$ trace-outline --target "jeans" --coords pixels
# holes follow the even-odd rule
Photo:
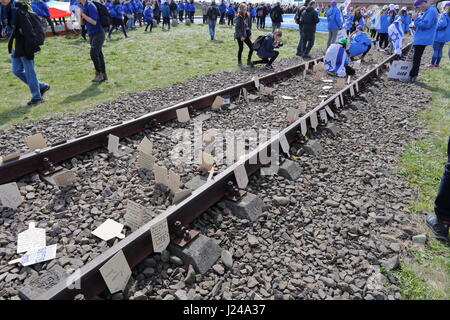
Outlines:
[[[101,73],[105,73],[105,66],[104,57],[102,51],[102,47],[105,40],[105,33],[103,29],[101,29],[94,34],[89,36],[91,46],[90,53],[91,59],[93,62],[96,72]]]
[[[32,99],[41,99],[40,89],[41,89],[49,85],[47,83],[39,82],[34,66],[34,60],[28,60],[27,58],[23,57],[18,58],[14,58],[14,49],[11,54],[12,60],[12,73],[16,76],[22,81],[29,86],[30,91],[32,95]]]
[[[281,27],[281,22],[272,22],[272,32],[276,31],[274,30],[276,29],[280,29]]]
[[[260,60],[253,62],[254,65],[259,64],[266,63],[268,65],[272,65],[274,61],[275,61],[279,54],[279,52],[278,51],[274,51],[275,55],[273,57],[267,58],[263,58]]]
[[[435,212],[439,220],[444,221],[450,223],[450,136],[449,136],[447,152],[447,156],[448,158],[444,168],[444,172],[442,177],[440,183],[439,189],[435,201]]]
[[[251,39],[247,37],[244,41],[241,41],[241,39],[237,39],[238,45],[238,62],[240,62],[242,61],[242,57],[243,45],[244,43],[248,46],[249,50],[248,56],[248,60],[251,60],[253,52]]]
[[[213,39],[215,36],[215,30],[216,24],[216,20],[208,20],[208,22],[210,35]]]
[[[417,77],[419,73],[419,70],[422,56],[426,46],[424,45],[414,45],[413,65],[411,70],[410,73],[410,77]]]
[[[337,37],[339,29],[333,29],[328,31],[328,35],[327,48],[332,44],[336,42]]]
[[[301,27],[299,27],[299,30],[300,36],[297,48],[297,52],[296,55],[298,56],[302,56],[303,54],[304,49],[303,48],[303,36]]]
[[[134,17],[130,17],[129,19],[128,17],[127,25],[128,29],[130,29],[134,28],[135,22],[135,21]]]
[[[436,42],[436,40],[433,44],[433,54],[431,64],[439,65],[440,63],[440,61],[443,55],[443,48],[445,44],[445,42]]]

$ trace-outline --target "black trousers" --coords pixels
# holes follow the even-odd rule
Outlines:
[[[379,44],[380,48],[385,49],[388,45],[389,44],[388,33],[379,33]]]
[[[260,60],[253,62],[254,65],[259,64],[267,63],[265,64],[269,65],[272,65],[275,60],[276,60],[279,55],[279,53],[278,51],[274,51],[275,55],[273,57],[267,58],[263,58]]]
[[[445,221],[450,224],[450,136],[449,136],[447,152],[448,159],[445,165],[443,174],[441,179],[439,189],[435,201],[435,212],[437,216],[441,221]]]
[[[370,34],[371,38],[375,38],[377,32],[376,29],[371,29],[371,33]]]
[[[221,13],[220,17],[219,24],[225,24],[225,12]]]
[[[247,37],[244,41],[241,41],[241,39],[237,39],[238,45],[238,62],[241,62],[242,60],[242,56],[244,42],[248,47],[249,49],[248,57],[248,60],[251,60],[253,52],[251,40]]]
[[[308,55],[314,45],[315,39],[315,33],[311,32],[302,32],[302,37],[301,37],[303,42],[302,45],[303,51],[303,55]]]
[[[183,21],[183,17],[184,11],[180,11],[179,14],[179,19],[181,23]]]
[[[139,23],[139,27],[142,27],[142,22],[143,14],[141,13],[136,13],[134,14],[135,18],[135,22],[137,20]]]
[[[163,29],[166,24],[168,25],[168,29],[170,30],[170,17],[163,17],[163,22],[162,27]]]
[[[105,73],[105,64],[104,57],[102,51],[102,47],[105,40],[105,33],[103,29],[101,29],[91,36],[89,36],[91,48],[90,49],[90,53],[91,59],[93,62],[96,72],[103,73]]]
[[[230,23],[233,27],[234,25],[234,16],[230,15],[227,16],[228,20],[228,26],[230,26]]]
[[[55,35],[57,34],[54,28],[54,26],[53,21],[49,18],[51,17],[44,17],[48,23],[51,28],[53,34]]]
[[[153,21],[151,20],[152,21],[147,21],[146,24],[145,30],[146,32],[148,28],[150,25],[150,32],[152,31],[153,25]]]
[[[203,24],[206,24],[207,22],[207,15],[203,15]]]
[[[410,77],[414,77],[418,76],[421,62],[422,56],[426,47],[425,45],[414,45],[413,65],[411,70],[410,73]]]
[[[354,75],[355,75],[356,71],[351,67],[347,65],[345,68],[346,72],[346,74],[351,76]]]
[[[108,35],[109,39],[111,37],[112,31],[117,30],[119,30],[119,27],[121,27],[123,32],[126,38],[127,37],[128,37],[126,32],[126,28],[123,19],[113,18],[112,19],[112,23],[109,30]]]

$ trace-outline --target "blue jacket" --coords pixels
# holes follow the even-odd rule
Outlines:
[[[86,25],[87,31],[89,36],[91,36],[97,32],[98,31],[102,29],[101,22],[100,24],[100,19],[97,8],[91,1],[87,1],[85,5],[83,6],[82,7],[83,13],[85,14],[92,19],[96,21],[96,25],[94,25],[90,24],[87,20],[83,19],[84,24]]]
[[[150,7],[146,6],[143,13],[144,16],[144,20],[147,21],[152,21],[153,19],[153,9]]]
[[[341,16],[340,10],[335,7],[331,7],[328,11],[326,15],[328,24],[328,30],[334,30],[338,29],[342,27],[343,23]]]
[[[227,8],[227,15],[229,16],[233,16],[233,17],[235,16],[236,12],[235,8],[231,5]]]
[[[184,6],[183,2],[179,2],[178,5],[178,10],[179,12],[184,11]]]
[[[353,18],[352,14],[351,16],[344,16],[345,25],[345,29],[348,30],[350,30],[352,26]]]
[[[380,17],[380,27],[377,31],[380,33],[388,33],[388,27],[389,27],[391,23],[390,22],[390,17],[386,14],[382,14]]]
[[[258,49],[257,54],[260,58],[269,58],[274,56],[275,55],[274,48],[274,39],[272,34],[268,34],[264,39],[261,44],[260,48]]]
[[[143,13],[143,8],[144,10],[143,3],[142,5],[141,1],[137,0],[133,0],[132,2],[133,6],[133,9],[134,13]]]
[[[368,36],[365,32],[358,32],[354,34],[350,40],[350,44],[349,51],[351,57],[357,56],[363,54],[372,43]]]
[[[109,10],[111,17],[115,19],[122,19],[123,17],[123,8],[122,4],[118,3],[119,4],[113,4]]]
[[[439,21],[438,23],[437,30],[434,42],[449,42],[450,40],[450,17],[448,12],[441,16]]]
[[[132,15],[134,13],[133,6],[132,2],[130,1],[131,2],[123,3],[122,6],[124,14],[128,15]]]
[[[414,25],[416,26],[416,30],[412,44],[415,45],[432,45],[435,37],[437,28],[437,24],[438,12],[435,5],[430,5],[425,11],[422,16],[416,17],[414,21]]]
[[[256,17],[256,7],[255,7],[253,8],[252,8],[251,12],[250,12],[252,17]]]
[[[45,2],[41,0],[37,1],[31,1],[31,7],[32,9],[37,15],[45,17],[50,17],[50,14],[49,9]]]
[[[162,16],[168,18],[166,17],[170,17],[170,8],[168,3],[166,2],[162,5],[161,10]]]
[[[104,4],[107,8],[109,10],[112,6],[113,5],[112,1],[105,1]]]
[[[189,12],[195,12],[196,10],[196,8],[194,4],[193,3],[189,3]]]
[[[411,16],[407,14],[402,15],[398,14],[397,13],[394,20],[398,19],[397,18],[397,17],[401,17],[402,21],[402,25],[404,33],[409,31],[409,25],[411,22]]]
[[[226,4],[221,4],[217,7],[219,8],[219,11],[222,15],[222,13],[226,12]]]

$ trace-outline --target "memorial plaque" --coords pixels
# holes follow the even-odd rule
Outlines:
[[[192,190],[190,189],[182,189],[184,190],[179,190],[176,192],[175,193],[172,202],[174,204],[176,204],[180,202],[189,196],[192,192]]]
[[[124,215],[126,225],[130,227],[132,231],[133,232],[140,228],[146,221],[144,220],[144,216],[146,209],[145,207],[137,203],[130,200],[128,200],[127,203],[126,212],[125,217]]]
[[[157,184],[161,184],[167,186],[168,184],[168,172],[167,168],[163,166],[159,166],[155,164],[153,169],[154,171],[155,181]]]
[[[355,84],[355,88],[356,92],[359,92],[359,87],[358,80]]]
[[[215,160],[213,156],[203,151],[200,151],[198,159],[198,164],[199,164],[201,168],[203,168],[209,172],[213,166],[215,161]]]
[[[338,96],[335,100],[335,104],[336,108],[340,108],[341,103],[340,105],[340,99]]]
[[[290,147],[286,137],[285,134],[280,134],[279,141],[282,149],[284,153],[286,153],[289,157],[290,155]]]
[[[170,170],[169,172],[168,179],[168,186],[172,193],[174,194],[180,189],[181,181],[180,176],[174,172]]]
[[[391,64],[390,69],[388,74],[388,78],[397,79],[407,79],[409,78],[409,74],[412,68],[412,61],[404,61],[396,60]],[[377,70],[377,76],[378,74],[378,68]]]
[[[111,239],[116,237],[120,239],[122,239],[125,237],[121,232],[123,228],[123,224],[121,224],[111,219],[107,219],[107,220],[93,231],[92,230],[92,234],[96,236],[105,241],[107,241]]]
[[[303,70],[303,79],[306,79],[307,70],[306,66]]]
[[[306,101],[300,101],[299,106],[299,110],[301,115],[304,115],[306,112],[307,105]]]
[[[21,205],[23,201],[23,197],[22,197],[18,188],[17,183],[13,182],[12,183],[4,184],[5,185],[0,185],[0,201],[3,207],[7,207],[9,208],[16,209]]]
[[[246,103],[249,103],[248,92],[246,88],[242,88],[243,98]]]
[[[146,169],[150,171],[153,170],[156,158],[150,154],[140,151],[138,157],[138,168],[142,169]]]
[[[256,88],[258,91],[260,87],[259,77],[256,76],[251,79],[255,82],[254,83]]]
[[[154,224],[150,227],[151,237],[152,237],[153,251],[156,252],[161,252],[165,250],[169,244],[170,243],[170,239],[168,226],[167,219],[164,218]]]
[[[31,152],[37,149],[42,149],[47,147],[47,143],[45,139],[42,134],[43,133],[39,133],[32,136],[30,136],[26,138],[26,143]]]
[[[57,244],[52,245],[41,248],[28,251],[27,253],[20,258],[20,262],[24,267],[51,260],[55,258],[56,257]]]
[[[119,155],[118,146],[119,148],[119,137],[109,134],[108,137],[108,152],[111,153],[116,156]]]
[[[5,156],[0,157],[0,163],[4,163],[10,161],[14,159],[20,158],[20,152],[16,152],[9,154]]]
[[[327,120],[326,110],[323,109],[319,111],[319,115],[322,121],[326,123],[327,123],[328,119]]]
[[[348,76],[347,79],[347,84],[350,84],[351,80],[351,76]]]
[[[145,153],[149,155],[151,155],[153,150],[153,143],[146,137],[144,137],[142,141],[140,143],[137,149],[139,151]]]
[[[64,172],[58,173],[53,176],[53,180],[58,187],[66,187],[74,184],[76,180],[76,175],[70,170],[65,170]]]
[[[352,98],[355,94],[354,90],[353,85],[350,85],[350,94]]]
[[[212,167],[208,176],[207,181],[210,181],[212,178],[214,174],[214,167]]]
[[[310,121],[311,125],[312,128],[316,129],[318,124],[317,113],[315,112],[313,112],[310,117]]]
[[[248,184],[249,181],[246,170],[244,165],[241,165],[234,169],[234,173],[237,184],[240,189],[245,189]]]
[[[302,118],[300,121],[300,126],[301,132],[303,136],[306,136],[307,132],[307,128],[306,119]]]
[[[292,123],[299,119],[299,117],[300,111],[294,108],[289,108],[288,111],[287,117],[287,121],[290,123]]]
[[[35,228],[35,223],[30,221],[29,228],[25,231],[21,232],[18,236],[17,247],[17,253],[21,253],[45,247],[46,245],[46,234],[45,229],[41,228]]]
[[[203,135],[203,143],[206,147],[207,146],[215,141],[216,133],[217,132],[213,129],[211,129]]]
[[[327,105],[325,108],[326,111],[330,117],[334,118],[334,114],[330,107]]]
[[[48,270],[38,277],[30,280],[25,280],[24,286],[19,288],[19,295],[22,299],[31,300],[36,300],[48,290],[52,287],[56,285],[63,279],[67,277],[67,275],[65,271],[60,265],[56,264],[49,270]]]
[[[124,254],[122,250],[120,250],[107,262],[99,269],[100,272],[111,294],[124,290],[130,278],[132,273],[128,263]]]
[[[177,116],[178,121],[183,123],[191,120],[190,117],[189,112],[187,107],[179,109],[176,110]]]
[[[222,106],[224,103],[224,98],[220,96],[216,96],[216,97],[212,105],[211,106],[211,110],[220,110]]]

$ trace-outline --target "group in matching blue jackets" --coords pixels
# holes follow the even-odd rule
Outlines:
[[[386,49],[389,43],[388,30],[389,27],[391,23],[391,21],[388,8],[383,8],[380,12],[379,23],[379,27],[377,30],[379,38],[379,45],[380,49]]]
[[[343,17],[341,12],[337,7],[337,2],[332,0],[330,9],[328,10],[326,14],[328,27],[328,34],[327,49],[333,42],[334,44],[337,40],[338,31],[343,27]]]
[[[439,67],[440,61],[443,55],[443,48],[446,42],[450,42],[450,2],[447,2],[444,7],[444,11],[439,17],[435,38],[433,44],[433,54],[432,58],[431,63],[428,67]]]
[[[125,24],[123,18],[124,14],[123,9],[123,7],[119,0],[114,0],[114,2],[113,3],[109,5],[109,11],[111,18],[111,25],[109,29],[108,37],[111,38],[111,34],[113,30],[118,30],[120,26],[126,38],[128,37],[126,31]]]
[[[363,31],[363,27],[361,26],[357,26],[355,33],[351,36],[350,41],[350,45],[348,51],[351,59],[357,56],[361,55],[361,61],[369,51],[371,47],[372,42],[368,35]]]
[[[150,26],[150,32],[152,31],[153,25],[153,10],[150,2],[147,2],[147,4],[145,8],[143,13],[144,17],[144,20],[146,24],[145,31],[147,31],[149,26]]]
[[[234,18],[236,14],[236,11],[234,6],[230,4],[227,9],[226,11],[228,23],[226,24],[229,26],[234,26]]]

